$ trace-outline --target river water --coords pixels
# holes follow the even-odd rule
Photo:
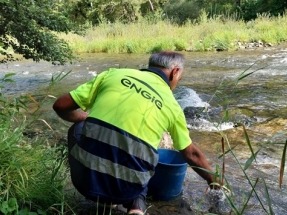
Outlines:
[[[226,183],[230,186],[233,195],[230,197],[239,211],[245,204],[252,190],[247,177],[253,184],[258,177],[259,181],[247,204],[243,214],[269,214],[273,212],[280,215],[287,214],[287,176],[285,170],[282,189],[279,188],[279,173],[284,144],[287,139],[287,69],[287,44],[276,47],[266,49],[248,50],[234,52],[184,53],[186,58],[185,72],[179,87],[173,93],[184,110],[193,141],[203,150],[214,167],[218,165],[220,170],[223,163],[223,157],[218,157],[222,154],[221,139],[225,136],[225,149],[228,150],[227,142],[233,148],[233,154],[229,153],[224,157]],[[79,56],[79,60],[71,64],[65,65],[52,65],[46,62],[36,63],[28,60],[18,61],[0,65],[0,75],[7,73],[15,73],[14,83],[8,84],[2,89],[2,93],[9,95],[31,94],[36,99],[46,94],[57,96],[72,89],[81,83],[88,80],[100,72],[110,67],[121,67],[142,68],[146,66],[149,55],[143,54],[139,55],[133,54],[93,54],[91,55]],[[183,190],[183,197],[187,199],[191,214],[193,212],[207,213],[210,206],[206,198],[203,194],[206,187],[205,183],[195,174],[190,170],[187,174]],[[247,171],[240,170],[251,155],[242,126],[235,127],[239,124],[244,124],[254,151],[260,150],[257,155],[256,159]],[[58,122],[49,105],[45,110],[45,120],[49,123]],[[53,87],[48,89],[52,77],[66,73],[70,74]],[[227,214],[232,208],[225,202],[218,213]],[[267,184],[268,195],[267,196],[263,181]],[[272,211],[268,206],[269,195]]]

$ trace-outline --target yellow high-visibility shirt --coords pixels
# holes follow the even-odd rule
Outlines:
[[[162,78],[164,74],[158,69],[149,69],[152,71],[142,71],[134,69],[129,69],[125,68],[119,69],[112,68],[101,73],[90,81],[81,85],[69,93],[82,110],[89,111],[89,117],[95,118],[104,121],[117,127],[141,139],[149,144],[154,148],[157,149],[164,132],[169,132],[173,141],[174,149],[181,150],[187,147],[191,142],[184,114],[180,106],[176,100],[166,80]]]

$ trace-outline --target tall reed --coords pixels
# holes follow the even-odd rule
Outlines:
[[[241,146],[232,144],[224,131],[218,131],[221,135],[222,139],[222,154],[218,157],[222,159],[222,168],[215,175],[220,178],[221,184],[228,189],[223,189],[226,195],[227,200],[230,207],[230,213],[238,215],[242,215],[247,213],[248,208],[251,198],[255,196],[262,210],[267,214],[273,215],[274,214],[273,202],[269,192],[270,185],[266,183],[266,178],[258,176],[254,179],[249,173],[248,169],[249,170],[252,166],[255,161],[256,164],[256,158],[261,150],[267,145],[263,143],[260,147],[256,146],[257,149],[255,151],[255,146],[249,136],[246,127],[243,123],[236,123],[235,126],[242,129],[243,134],[250,153],[250,157],[244,161],[239,159],[236,153],[236,148],[238,151]],[[234,195],[233,188],[231,184],[228,180],[228,173],[226,173],[226,161],[225,157],[230,154],[238,168],[242,173],[245,181],[247,182],[249,187],[244,191],[246,196],[239,205],[238,201],[238,196]],[[213,98],[217,97],[221,97],[221,102],[225,104],[224,116],[226,117],[223,121],[229,120],[229,114],[228,97],[223,97],[227,88],[228,90],[228,94],[232,95],[240,81],[248,77],[257,71],[263,68],[257,68],[253,69],[253,66],[257,63],[255,63],[238,75],[233,82],[226,83],[222,82],[218,89],[214,94]],[[282,187],[284,171],[285,167],[285,162],[287,143],[287,139],[283,151],[281,161],[279,180],[278,183],[279,185],[278,189]],[[230,190],[232,191],[230,194]]]

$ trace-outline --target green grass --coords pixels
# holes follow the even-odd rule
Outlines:
[[[26,134],[30,131],[39,129],[40,122],[43,126],[43,130],[47,130],[47,125],[42,121],[29,114],[26,112],[30,97],[23,96],[19,97],[7,97],[1,93],[1,88],[4,87],[6,82],[12,82],[11,78],[12,74],[7,74],[0,81],[0,175],[0,214],[9,215],[16,214],[27,215],[48,214],[56,210],[61,211],[64,206],[66,206],[64,193],[63,191],[66,185],[68,177],[67,178],[66,153],[66,146],[58,144],[56,139],[50,140],[46,136],[36,135],[35,138],[31,138]]]
[[[197,22],[188,22],[182,25],[178,25],[168,21],[158,21],[152,24],[146,20],[142,20],[136,23],[124,24],[119,22],[115,23],[103,23],[98,26],[88,29],[84,36],[72,34],[65,35],[61,33],[60,37],[66,39],[75,53],[97,53],[101,52],[110,53],[149,53],[161,50],[170,50],[181,51],[185,50],[190,51],[208,51],[221,50],[232,51],[238,49],[238,42],[244,43],[257,42],[270,43],[274,45],[287,41],[287,25],[281,24],[287,22],[287,15],[276,17],[271,17],[268,15],[262,15],[255,20],[246,23],[241,20],[236,20],[231,17],[225,17],[219,16],[210,19],[203,13]]]
[[[64,185],[64,179],[58,172],[61,168],[65,168],[59,160],[60,159],[54,159],[59,156],[60,147],[47,147],[44,143],[44,139],[38,139],[34,141],[26,138],[23,134],[27,125],[25,117],[14,113],[13,116],[6,114],[8,115],[1,116],[0,155],[0,161],[1,165],[0,174],[0,211],[4,214],[13,214],[21,208],[28,208],[32,211],[41,209],[42,210],[47,210],[56,202],[62,202],[62,193],[60,192]],[[10,201],[9,208],[4,204]],[[20,208],[16,207],[17,204]]]

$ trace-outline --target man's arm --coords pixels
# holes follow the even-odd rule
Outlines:
[[[194,144],[190,144],[189,146],[184,149],[180,151],[183,155],[189,164],[197,174],[199,174],[202,178],[206,180],[209,185],[213,188],[213,186],[209,184],[216,182],[214,179],[212,174],[211,174],[207,172],[212,172],[212,169],[205,156],[201,150]]]
[[[87,113],[76,109],[79,109],[79,107],[75,101],[74,101],[69,93],[67,93],[58,98],[53,105],[53,108],[59,117],[67,121],[72,122],[78,122],[82,121],[86,119],[88,114]]]

